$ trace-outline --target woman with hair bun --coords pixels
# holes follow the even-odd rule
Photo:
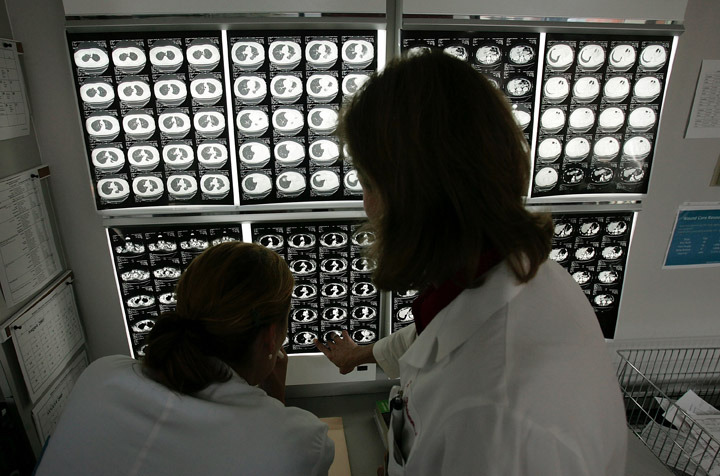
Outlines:
[[[327,426],[310,413],[300,409],[284,406],[285,380],[287,357],[282,346],[286,337],[293,278],[285,262],[277,253],[255,244],[232,242],[211,247],[192,261],[177,283],[177,310],[162,314],[150,333],[142,362],[123,356],[104,357],[93,362],[78,379],[39,465],[38,475],[233,475],[326,475],[334,457],[334,445],[327,435]]]
[[[582,291],[564,268],[549,259],[552,228],[549,217],[528,212],[524,200],[531,170],[529,148],[503,94],[469,64],[438,51],[396,60],[368,80],[343,108],[338,130],[360,178],[369,227],[377,236],[369,252],[377,264],[372,277],[380,289],[399,291],[420,290],[412,308],[414,323],[368,346],[356,346],[348,334],[317,346],[346,374],[362,363],[377,362],[389,377],[401,379],[391,395],[392,419],[389,426],[387,472],[392,476],[478,475],[619,476],[625,472],[627,430],[621,395],[597,318]]]

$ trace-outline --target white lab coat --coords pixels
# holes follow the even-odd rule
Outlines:
[[[112,356],[99,359],[90,365],[77,381],[38,468],[37,476],[88,475],[206,476],[249,475],[326,475],[334,457],[334,445],[327,435],[327,426],[307,411],[285,406],[261,390],[248,384],[236,374],[226,383],[212,385],[193,397],[178,394],[142,375],[140,363],[126,356]]]
[[[553,261],[542,264],[534,280],[518,286],[511,270],[503,262],[488,272],[485,284],[478,288],[465,290],[434,318],[417,338],[413,325],[376,343],[373,352],[379,364],[391,377],[400,376],[404,402],[403,411],[394,413],[390,426],[388,474],[393,475],[511,475],[556,476],[623,475],[625,470],[627,428],[619,386],[596,318],[585,296],[566,271]]]

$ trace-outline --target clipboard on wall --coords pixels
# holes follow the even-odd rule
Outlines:
[[[50,176],[49,167],[44,166],[34,168],[0,179],[0,287],[7,308],[18,307],[39,292],[61,274],[63,267],[61,254],[55,239],[55,227],[47,208],[52,205],[46,199],[42,180]],[[0,321],[4,320],[3,314],[5,310],[0,307]]]
[[[72,273],[68,272],[51,286],[40,296],[28,305],[9,321],[5,328],[5,335],[12,340],[30,399],[35,404],[52,383],[63,371],[73,357],[84,344],[85,339],[76,304],[72,284]]]
[[[59,420],[68,398],[76,381],[84,370],[88,365],[88,358],[84,350],[82,351],[63,372],[61,376],[39,400],[37,404],[33,407],[31,414],[37,431],[41,441],[45,441],[53,432]]]

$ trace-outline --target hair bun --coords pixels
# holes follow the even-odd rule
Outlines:
[[[163,313],[157,321],[151,333],[155,337],[164,334],[179,332],[183,333],[188,332],[195,335],[195,336],[206,335],[207,333],[204,323],[198,319],[190,319],[174,311],[169,311]]]

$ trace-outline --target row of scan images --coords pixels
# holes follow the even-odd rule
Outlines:
[[[122,132],[126,141],[144,141],[152,139],[158,131],[165,140],[173,140],[185,139],[191,131],[195,131],[200,139],[216,139],[225,132],[226,119],[223,113],[213,108],[195,111],[192,120],[188,111],[169,109],[158,114],[156,119],[154,111],[146,110],[128,111],[120,117],[111,113],[92,113],[85,119],[86,131],[91,143],[105,143],[115,141]],[[235,122],[238,130],[243,136],[254,137],[264,136],[271,126],[274,131],[283,136],[296,136],[307,126],[310,134],[325,135],[333,134],[337,125],[338,115],[337,109],[330,106],[318,106],[311,109],[306,114],[299,108],[289,106],[275,108],[272,114],[261,108],[243,108],[238,112]]]
[[[93,40],[79,41],[72,52],[74,64],[82,75],[102,75],[111,66],[122,74],[137,74],[145,70],[149,62],[154,73],[174,73],[182,69],[186,60],[188,70],[203,72],[214,71],[220,66],[223,55],[216,39],[220,36],[215,33],[215,39],[197,38],[184,42],[176,38],[159,38],[146,45],[142,39],[135,38],[115,41],[109,49]],[[244,71],[258,71],[268,60],[270,67],[282,70],[294,70],[304,60],[309,68],[326,70],[336,66],[339,57],[345,66],[355,69],[366,69],[377,55],[374,41],[356,37],[356,32],[343,32],[344,40],[338,47],[338,40],[323,38],[328,35],[337,37],[338,33],[309,33],[318,39],[305,42],[304,51],[300,41],[288,39],[288,32],[278,31],[272,35],[280,38],[273,41],[253,40],[243,39],[232,44],[229,56],[235,66]],[[240,36],[259,37],[263,32],[247,32]],[[82,35],[71,35],[79,39]]]
[[[596,315],[606,338],[613,338],[616,326],[634,217],[633,212],[621,213],[556,213],[552,215],[553,225],[552,248],[548,259],[557,262],[569,272],[575,282],[581,287]],[[406,326],[414,323],[412,304],[418,294],[418,290],[409,290],[402,292],[392,292],[391,299],[390,331],[394,332]]]
[[[159,72],[170,73],[178,71],[186,60],[190,68],[199,71],[212,71],[219,65],[222,55],[216,43],[203,39],[195,39],[184,46],[175,41],[167,39],[157,39],[147,51],[135,40],[118,41],[110,51],[95,44],[89,43],[75,50],[73,56],[75,65],[85,73],[97,75],[106,71],[110,65],[127,74],[137,74],[146,67],[148,55],[153,69]],[[340,56],[343,63],[352,68],[362,69],[367,67],[375,56],[375,45],[367,40],[350,37],[339,48],[336,41],[321,39],[308,41],[303,48],[300,42],[286,39],[278,39],[266,45],[260,41],[237,41],[232,45],[230,57],[234,65],[243,70],[255,71],[261,68],[267,60],[277,69],[286,70],[295,69],[304,58],[310,67],[322,70],[333,67]],[[656,71],[665,65],[668,59],[667,49],[655,43],[645,45],[640,48],[630,42],[618,42],[610,48],[594,42],[588,41],[576,48],[566,43],[553,44],[546,53],[545,64],[552,70],[565,71],[575,64],[579,70],[596,71],[606,65],[616,71],[627,71],[636,66],[647,71]],[[507,48],[489,39],[478,43],[477,36],[470,36],[476,44],[472,45],[457,39],[456,33],[446,32],[435,37],[445,38],[444,51],[465,61],[472,60],[485,67],[500,66],[505,58],[513,66],[526,66],[536,62],[537,46],[527,41]],[[415,53],[423,46],[413,46]],[[431,32],[424,32],[422,36],[430,36]],[[419,37],[418,32],[412,32],[415,38]]]
[[[526,99],[534,92],[534,70],[528,68],[535,66],[539,35],[489,38],[485,36],[481,38],[470,33],[464,37],[454,36],[450,38],[445,37],[449,32],[437,32],[413,31],[403,33],[403,51],[411,56],[436,48],[440,48],[446,53],[464,61],[468,61],[485,75],[495,86],[504,91],[511,100]],[[474,54],[470,55],[468,51],[470,43],[480,41]],[[507,54],[502,53],[507,49]]]
[[[374,242],[374,234],[356,221],[310,221],[298,223],[258,223],[251,226],[250,236],[244,236],[240,224],[148,226],[133,226],[108,229],[120,294],[135,355],[142,355],[143,340],[162,312],[175,309],[175,286],[182,272],[194,258],[210,246],[225,242],[250,240],[277,252],[286,260],[295,278],[286,348],[291,353],[315,352],[314,339],[326,339],[346,329],[357,343],[371,343],[381,337],[380,293],[370,278],[376,264],[363,253]],[[596,314],[606,337],[612,338],[616,324],[634,215],[629,213],[561,213],[553,215],[554,234],[549,258],[564,267],[585,293]],[[415,290],[393,293],[389,319],[391,333],[414,322],[411,305],[419,293]]]
[[[353,94],[377,66],[377,32],[228,32],[227,52],[221,47],[223,31],[190,35],[169,33],[161,38],[149,33],[69,35],[82,114],[85,122],[90,166],[94,173],[97,209],[176,205],[242,205],[358,199],[362,193],[350,168],[339,163],[322,165],[335,169],[323,171],[328,189],[313,193],[313,146],[324,138],[332,140],[343,98]],[[480,69],[503,89],[513,104],[513,113],[529,141],[537,134],[536,177],[529,196],[546,197],[589,193],[620,194],[646,192],[672,41],[665,37],[548,34],[541,46],[538,34],[513,34],[403,31],[404,49],[437,47],[480,65],[501,67]],[[564,182],[562,169],[544,164],[558,150],[573,149],[577,145],[610,150],[632,149],[636,143],[649,151],[639,166],[626,166],[627,173],[610,166],[595,174],[582,167]],[[179,141],[199,158],[201,145],[228,152],[214,155],[209,162],[187,160],[190,154],[181,154],[188,172],[173,190],[168,181],[178,168],[171,158],[155,161],[160,153],[137,153],[139,147],[180,150]],[[230,180],[228,194],[203,193],[197,185],[212,166]],[[155,164],[153,183],[163,183],[161,195],[153,186],[153,200],[136,192],[132,185],[150,166],[130,157]],[[649,128],[648,135],[574,137],[578,134],[606,134],[607,123],[618,127],[618,133]],[[286,174],[280,183],[281,167],[292,167],[293,194],[278,185],[290,183]],[[532,94],[541,94],[540,123],[535,128]],[[281,138],[297,139],[280,147],[295,165],[286,165],[276,146]],[[226,110],[225,83],[231,84],[232,111]],[[542,73],[538,69],[537,53],[546,50]],[[231,71],[223,67],[222,55],[229,56]],[[230,144],[229,127],[235,131],[234,144]]]
[[[119,99],[120,104],[129,108],[143,108],[153,99],[158,107],[179,107],[186,103],[189,98],[198,105],[211,106],[216,104],[223,98],[224,84],[212,75],[198,75],[188,82],[181,75],[169,74],[160,76],[152,81],[135,75],[126,77],[119,81],[115,87],[107,78],[83,78],[79,91],[80,99],[88,108],[100,110],[110,108]],[[247,74],[240,75],[233,82],[232,90],[235,98],[244,104],[255,105],[262,103],[269,97],[275,102],[285,104],[296,103],[305,93],[309,100],[319,103],[327,103],[336,99],[340,90],[344,96],[352,96],[368,78],[368,73],[346,73],[339,82],[337,75],[325,72],[312,74],[305,78],[296,74],[275,74],[269,81],[263,76]]]
[[[663,67],[668,60],[668,50],[661,44],[649,44],[639,47],[631,43],[620,42],[610,47],[589,41],[584,36],[585,43],[577,47],[564,43],[553,44],[547,51],[544,61],[548,68],[558,72],[567,71],[573,66],[582,71],[594,72],[606,67],[619,72],[627,71],[635,67],[647,71],[656,71]],[[441,47],[443,51],[464,61],[469,61],[483,68],[495,68],[507,64],[517,67],[525,67],[536,63],[538,53],[536,45],[528,41],[519,42],[511,46],[506,46],[486,34],[482,37],[472,35],[465,37],[458,37],[456,32],[444,32],[440,33],[411,31],[404,33],[403,38],[423,39],[431,36],[439,42],[435,46]],[[429,46],[408,45],[409,54],[417,54],[431,47]]]
[[[124,204],[132,194],[136,203],[187,205],[212,200],[216,203],[231,203],[231,180],[228,175],[211,170],[203,170],[201,174],[185,170],[193,161],[191,152],[165,161],[167,166],[165,174],[151,173],[139,173],[130,180],[122,176],[110,175],[96,181],[96,192],[105,204]],[[305,168],[300,169],[252,171],[242,176],[241,183],[243,197],[246,201],[263,199],[274,201],[279,198],[330,199],[341,197],[348,199],[356,199],[361,196],[362,190],[356,170],[352,169],[342,172],[338,167],[332,168],[327,167],[309,171]],[[95,157],[99,160],[103,160],[102,153],[113,157],[114,151],[103,150]],[[141,160],[148,161],[158,161],[156,154],[149,154]],[[182,162],[188,165],[182,168],[178,165]],[[170,145],[172,149],[183,145]],[[104,159],[106,165],[112,159]],[[269,162],[269,154],[264,160]]]
[[[135,356],[142,356],[145,337],[162,312],[174,310],[176,302],[175,287],[182,273],[192,260],[210,246],[226,242],[251,240],[278,253],[286,260],[295,280],[291,301],[288,335],[285,347],[289,353],[315,352],[314,339],[326,340],[346,329],[358,344],[373,343],[379,338],[380,294],[369,278],[375,264],[362,253],[372,242],[375,236],[354,222],[333,222],[252,224],[250,236],[244,236],[240,224],[185,225],[120,227],[108,229],[121,301],[125,312],[127,328]]]

